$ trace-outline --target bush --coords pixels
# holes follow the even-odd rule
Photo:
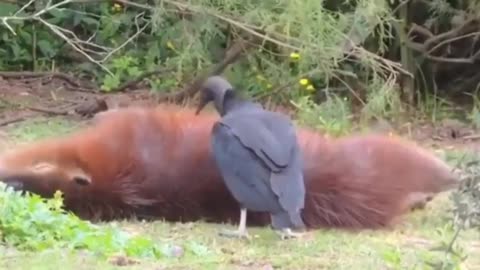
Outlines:
[[[156,258],[168,255],[167,245],[157,245],[151,239],[140,236],[130,236],[112,224],[102,226],[81,220],[73,214],[63,210],[63,202],[59,190],[52,199],[43,199],[39,196],[27,193],[23,195],[0,182],[0,240],[3,244],[14,247],[20,250],[39,251],[55,248],[84,249],[101,256],[107,256],[120,253],[127,256]]]

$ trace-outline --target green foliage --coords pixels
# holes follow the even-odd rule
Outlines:
[[[5,70],[33,70],[58,69],[94,79],[103,91],[112,91],[143,73],[164,69],[173,70],[169,73],[146,77],[147,86],[154,91],[168,92],[176,90],[198,73],[224,58],[228,47],[237,41],[239,37],[256,37],[258,47],[224,73],[233,83],[253,97],[267,98],[274,102],[285,103],[303,97],[326,97],[315,101],[328,103],[333,89],[337,96],[360,100],[362,119],[377,117],[396,117],[402,109],[399,92],[408,90],[398,88],[400,69],[399,48],[405,48],[397,30],[393,31],[394,25],[410,26],[410,20],[398,24],[398,15],[393,14],[392,9],[400,9],[395,2],[375,0],[339,1],[325,1],[307,0],[299,2],[285,0],[273,1],[252,1],[230,0],[225,1],[195,0],[139,1],[123,4],[112,1],[68,1],[39,1],[11,17],[22,6],[9,3],[0,3],[0,14],[5,20],[0,29],[0,69]],[[428,16],[422,23],[427,30],[436,27],[447,30],[460,8],[475,12],[477,4],[466,4],[458,8],[451,1],[437,0],[424,4],[420,11],[410,10],[406,13],[415,20]],[[423,75],[433,73],[421,63],[430,61],[420,57],[411,61],[417,87],[432,88],[435,83]],[[429,107],[424,111],[437,120],[437,92],[432,102],[418,103]],[[306,85],[298,84],[303,79],[309,80]],[[359,91],[366,95],[360,98]],[[422,95],[427,100],[430,95]]]
[[[120,86],[122,76],[123,77],[132,77],[134,78],[140,76],[142,72],[141,71],[137,59],[129,56],[121,56],[123,57],[116,58],[112,60],[110,66],[109,64],[110,69],[113,73],[113,75],[106,75],[103,80],[102,89],[106,91],[109,91]]]
[[[274,101],[283,102],[327,90],[332,81],[340,82],[335,74],[354,67],[357,79],[369,85],[371,81],[371,74],[381,74],[395,70],[373,53],[361,49],[354,52],[357,58],[354,65],[346,64],[346,36],[353,31],[359,33],[361,43],[369,34],[379,38],[373,47],[383,51],[385,46],[383,38],[391,35],[386,27],[379,30],[374,26],[392,19],[385,1],[373,0],[363,0],[352,3],[353,11],[345,12],[329,10],[316,0],[306,0],[300,4],[290,1],[246,1],[232,0],[224,1],[196,0],[187,2],[181,1],[163,1],[151,6],[148,1],[136,1],[134,5],[124,5],[110,1],[77,3],[66,3],[55,8],[40,2],[7,21],[13,28],[15,35],[6,27],[0,28],[0,60],[0,68],[7,70],[42,69],[58,67],[63,71],[72,71],[91,76],[98,81],[104,91],[111,91],[122,84],[137,77],[141,73],[166,68],[175,70],[169,74],[149,78],[148,83],[153,90],[166,92],[179,87],[180,82],[191,79],[194,75],[222,58],[227,48],[241,35],[268,36],[263,45],[226,72],[233,82],[252,96],[271,96]],[[93,61],[78,60],[79,51],[88,55]],[[1,3],[0,9],[9,6],[10,10],[15,11],[10,4]],[[305,85],[297,84],[302,78],[310,82]],[[282,86],[286,90],[272,92]],[[42,10],[47,10],[39,16],[35,15]],[[376,76],[383,79],[389,76]],[[42,18],[46,24],[36,18]],[[61,37],[60,32],[67,38]]]
[[[369,120],[376,117],[391,118],[399,115],[402,111],[402,105],[399,94],[399,89],[395,85],[389,84],[385,84],[383,80],[379,79],[378,77],[374,77],[371,84],[369,89],[367,89],[367,95],[365,104],[362,110],[362,116],[363,120]]]
[[[350,108],[346,100],[332,94],[326,101],[319,105],[315,104],[310,97],[302,97],[296,102],[292,102],[298,111],[296,117],[299,124],[302,125],[312,127],[316,129],[322,130],[334,136],[344,135],[350,131],[352,127],[351,119],[351,113]]]
[[[461,168],[464,175],[460,187],[452,195],[452,200],[454,203],[453,213],[454,217],[454,224],[462,229],[469,228],[477,228],[480,232],[480,157],[477,155],[468,155]]]
[[[13,246],[20,250],[41,251],[54,248],[84,249],[101,256],[106,256],[119,253],[129,256],[135,257],[158,258],[165,256],[170,256],[171,248],[167,245],[158,245],[149,238],[141,236],[131,236],[118,228],[113,224],[101,226],[80,219],[71,213],[64,213],[61,193],[57,192],[53,199],[43,199],[36,195],[28,194],[24,196],[0,182],[0,240],[6,245]],[[196,254],[204,247],[197,244],[190,249]]]
[[[461,269],[460,264],[467,259],[466,251],[458,244],[458,240],[461,233],[469,229],[473,229],[480,232],[480,165],[479,155],[466,152],[460,159],[458,167],[462,172],[462,177],[461,182],[457,189],[450,194],[450,198],[453,204],[451,211],[452,216],[451,223],[446,225],[451,229],[455,232],[452,237],[441,242],[439,246],[433,250],[443,255],[441,259],[431,260],[427,263],[435,269],[450,270]]]

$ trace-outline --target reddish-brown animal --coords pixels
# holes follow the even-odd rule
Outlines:
[[[156,108],[128,108],[100,113],[91,126],[68,136],[36,142],[4,154],[0,159],[0,177],[10,184],[49,198],[56,189],[64,191],[66,208],[83,218],[93,220],[107,220],[135,216],[145,218],[158,218],[170,221],[189,221],[202,220],[214,222],[238,222],[239,207],[223,184],[210,152],[210,128],[217,118],[216,114],[205,113],[195,117],[193,110],[169,106]],[[408,142],[386,136],[376,135],[351,136],[339,139],[328,139],[315,132],[299,128],[298,133],[305,159],[306,203],[303,216],[308,227],[378,228],[392,225],[396,219],[425,198],[453,187],[456,183],[456,179],[446,164],[427,152]],[[249,225],[269,225],[268,214],[249,212],[248,221]]]

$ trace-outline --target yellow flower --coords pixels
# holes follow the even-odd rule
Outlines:
[[[267,89],[271,89],[272,87],[272,85],[271,84],[267,84],[266,88],[267,86]]]
[[[113,6],[112,10],[113,9],[115,11],[121,11],[122,7],[119,3],[114,3]]]
[[[174,50],[175,50],[175,48],[172,42],[171,41],[167,41],[166,45],[169,49]]]
[[[302,78],[299,82],[300,84],[304,86],[309,84],[309,80],[305,78]]]
[[[296,60],[298,60],[300,58],[300,54],[293,52],[290,54],[290,58]]]
[[[310,91],[314,91],[316,89],[312,86],[314,85],[309,84],[306,88],[306,90]]]

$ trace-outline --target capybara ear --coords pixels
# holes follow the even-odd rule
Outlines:
[[[34,173],[42,174],[51,173],[58,170],[58,168],[55,164],[47,162],[40,162],[35,164],[31,167],[31,171]]]

